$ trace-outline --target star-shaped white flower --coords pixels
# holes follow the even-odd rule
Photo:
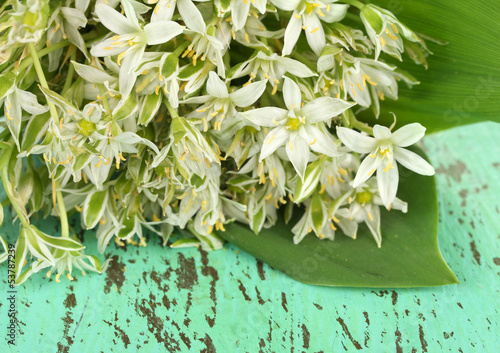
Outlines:
[[[347,11],[348,5],[344,4],[332,4],[337,0],[316,0],[312,1],[294,0],[271,0],[279,8],[288,11],[294,11],[287,26],[284,39],[283,55],[289,55],[293,50],[302,30],[304,30],[308,43],[316,54],[319,55],[326,43],[325,34],[321,21],[332,23],[342,20],[345,16]]]
[[[250,106],[261,97],[266,87],[267,81],[260,81],[252,83],[235,91],[230,93],[226,85],[215,72],[211,71],[206,86],[208,95],[189,98],[182,102],[187,104],[194,103],[204,103],[199,108],[192,112],[186,117],[189,119],[198,119],[203,122],[204,131],[208,131],[208,122],[215,118],[214,130],[221,130],[222,121],[226,118],[232,119],[237,114],[236,107],[244,108]]]
[[[91,55],[98,57],[102,57],[112,55],[118,55],[118,65],[121,63],[119,79],[119,85],[122,96],[127,96],[130,92],[135,82],[137,75],[134,70],[141,61],[145,51],[146,45],[155,45],[167,42],[174,37],[182,33],[185,27],[173,21],[161,21],[148,23],[143,28],[140,24],[136,13],[132,5],[127,1],[122,1],[122,5],[125,11],[126,17],[121,14],[110,6],[103,3],[98,3],[95,9],[95,13],[104,26],[118,35],[103,40],[92,47],[91,51]]]
[[[405,167],[419,174],[426,175],[433,175],[435,172],[433,167],[419,155],[404,148],[414,144],[424,136],[426,128],[418,123],[413,123],[405,126],[392,133],[388,128],[380,125],[375,125],[373,129],[374,137],[370,137],[350,129],[343,127],[337,127],[337,134],[341,141],[351,150],[358,153],[369,154],[363,161],[360,166],[353,183],[353,187],[356,188],[367,180],[377,171],[377,177],[380,196],[386,208],[390,208],[392,203],[395,199],[398,187],[399,177],[396,160]]]
[[[299,86],[286,76],[283,86],[283,96],[287,109],[272,107],[259,108],[242,113],[243,116],[255,124],[264,127],[274,127],[266,136],[261,150],[260,161],[272,154],[281,146],[286,145],[286,152],[298,174],[303,178],[310,154],[310,150],[333,157],[339,156],[333,137],[324,129],[322,123],[340,114],[354,105],[343,100],[329,97],[323,97],[315,99],[302,106],[301,92]]]
[[[368,35],[370,39],[376,46],[375,60],[377,60],[382,51],[401,60],[401,53],[404,52],[404,40],[419,43],[426,49],[422,40],[412,31],[397,19],[393,13],[372,4],[366,4],[361,10],[360,16],[366,29]]]

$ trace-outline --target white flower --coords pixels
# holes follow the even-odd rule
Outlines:
[[[50,27],[47,30],[47,46],[56,44],[65,39],[67,39],[86,55],[87,55],[87,51],[85,47],[85,43],[82,36],[79,31],[79,27],[85,27],[87,23],[87,19],[84,13],[86,9],[82,9],[69,7],[58,7],[54,12],[49,20]],[[62,56],[63,48],[49,53],[49,71],[53,71],[59,68],[61,54]]]
[[[382,238],[381,227],[381,216],[379,206],[384,205],[379,195],[376,178],[373,178],[346,193],[333,203],[329,211],[330,218],[338,225],[347,236],[357,239],[358,225],[361,223],[365,223],[372,234],[379,248],[381,247]],[[406,214],[407,210],[407,203],[395,198],[393,202],[392,209],[399,210]]]
[[[254,6],[261,14],[265,14],[266,10],[267,0],[243,0],[239,1],[232,1],[232,8],[231,12],[233,25],[233,30],[239,30],[244,27],[247,20],[250,16],[251,9],[250,5]],[[252,11],[256,17],[254,9]]]
[[[415,153],[403,148],[409,146],[420,140],[424,135],[426,130],[420,123],[413,123],[402,127],[393,133],[386,127],[379,125],[375,125],[373,129],[374,137],[370,137],[350,129],[342,127],[337,127],[337,134],[341,141],[350,149],[358,153],[369,154],[363,161],[360,166],[353,183],[354,188],[365,182],[376,170],[380,196],[386,208],[390,208],[396,196],[399,180],[398,170],[396,161],[405,167],[417,173],[424,175],[433,175],[435,171],[433,167],[421,157]]]
[[[23,119],[22,114],[22,110],[34,115],[38,115],[48,111],[48,107],[39,104],[36,97],[33,93],[19,89],[20,83],[14,83],[14,85],[9,89],[4,97],[0,101],[0,108],[4,104],[5,120],[6,124],[10,131],[16,145],[20,150],[19,137],[21,129],[21,124]]]
[[[162,21],[170,21],[177,6],[178,11],[187,27],[192,30],[201,33],[205,31],[206,25],[200,12],[192,0],[149,0],[147,1],[150,5],[156,3],[153,13],[151,17],[151,22]]]
[[[337,0],[316,0],[312,1],[296,0],[271,0],[277,7],[287,11],[294,10],[286,29],[284,41],[283,55],[289,55],[293,50],[303,28],[307,39],[310,46],[317,55],[319,55],[326,43],[325,34],[321,21],[332,23],[342,20],[345,16],[347,11],[348,5],[342,4],[333,4]]]
[[[202,32],[194,31],[186,31],[186,34],[194,37],[191,43],[182,55],[182,58],[187,57],[193,59],[193,66],[196,66],[198,60],[205,61],[206,59],[216,66],[219,75],[225,78],[225,65],[223,61],[223,57],[229,45],[229,25],[225,21],[217,26],[214,25],[204,28]]]
[[[40,40],[45,31],[50,10],[49,0],[28,0],[26,1],[17,1],[13,2],[14,11],[10,16],[10,21],[12,21],[12,27],[8,34],[8,39],[7,43],[2,43],[2,47],[16,46],[21,43],[35,43]]]
[[[376,47],[375,60],[377,60],[381,51],[393,56],[401,60],[401,53],[404,52],[404,43],[403,38],[409,41],[423,44],[422,40],[412,31],[398,20],[391,12],[374,5],[369,4],[362,7],[360,15],[369,36],[371,40]]]
[[[286,152],[298,174],[303,178],[311,150],[333,157],[339,156],[335,143],[331,135],[321,129],[316,124],[327,121],[355,105],[339,99],[328,97],[318,98],[302,106],[301,91],[297,84],[290,79],[286,77],[283,87],[283,95],[287,109],[272,107],[259,108],[242,113],[243,116],[258,126],[269,127],[275,127],[267,135],[263,143],[260,157],[261,161],[286,143]]]
[[[267,55],[263,52],[259,51],[256,56],[244,62],[237,67],[232,77],[237,78],[248,75],[250,76],[249,83],[257,77],[261,80],[267,79],[273,88],[273,94],[276,93],[281,80],[287,72],[288,73],[298,77],[306,77],[315,76],[315,73],[302,63],[298,61],[275,54]]]
[[[208,122],[215,118],[217,120],[214,124],[214,130],[221,130],[222,121],[226,118],[232,119],[236,114],[236,107],[244,108],[253,104],[256,100],[260,98],[266,87],[266,81],[255,82],[231,93],[230,94],[226,85],[215,72],[211,71],[207,82],[207,89],[208,95],[195,97],[187,99],[182,103],[205,103],[187,116],[188,119],[200,119],[203,123],[203,131],[208,131]]]
[[[344,100],[348,95],[360,105],[367,108],[373,106],[377,118],[380,112],[380,104],[379,99],[384,101],[386,96],[397,101],[398,98],[398,80],[403,79],[409,86],[420,83],[412,77],[408,75],[404,75],[397,70],[396,66],[386,64],[382,62],[364,58],[355,58],[347,54],[342,56],[343,87],[345,96]]]
[[[117,34],[98,43],[92,47],[91,52],[93,56],[101,57],[113,55],[118,55],[118,65],[121,61],[119,80],[120,91],[123,96],[127,96],[130,92],[135,82],[136,78],[135,68],[140,64],[145,51],[146,45],[154,45],[164,43],[183,32],[184,27],[173,21],[161,21],[148,23],[142,29],[133,6],[127,1],[123,1],[122,5],[125,11],[126,17],[111,7],[103,3],[96,4],[95,12],[100,21],[111,31]]]
[[[142,65],[140,65],[140,71],[142,71],[142,75],[138,79],[135,88],[136,93],[147,96],[154,94],[162,94],[168,98],[169,103],[173,108],[177,109],[179,104],[179,92],[180,90],[178,77],[179,71],[178,63],[175,67],[171,67],[171,74],[167,77],[162,76],[160,71],[169,55],[176,55],[167,52],[162,55],[160,60],[153,60]]]

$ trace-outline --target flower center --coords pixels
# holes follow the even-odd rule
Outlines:
[[[295,117],[293,118],[289,118],[286,125],[286,128],[290,130],[298,130],[301,124],[301,121],[299,120],[300,119]]]
[[[370,191],[366,190],[364,191],[356,194],[356,200],[359,204],[363,204],[370,203],[373,197],[373,195]]]
[[[308,14],[310,14],[314,11],[315,5],[316,4],[310,3],[306,3],[305,10]]]
[[[77,123],[80,129],[80,133],[81,133],[86,136],[90,136],[96,129],[96,124],[92,122],[84,119]]]

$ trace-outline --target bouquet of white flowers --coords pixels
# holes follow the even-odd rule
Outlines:
[[[405,54],[417,64],[426,65],[427,49],[423,39],[384,8],[354,0],[150,0],[142,2],[134,0],[7,0],[0,8],[0,114],[1,177],[7,197],[3,205],[11,205],[21,225],[15,248],[15,283],[19,284],[41,269],[70,278],[73,268],[101,272],[107,267],[96,256],[84,254],[84,246],[68,226],[68,215],[79,212],[84,229],[96,229],[98,250],[102,254],[110,242],[146,245],[145,229],[161,237],[165,246],[173,233],[179,235],[169,245],[173,247],[200,246],[206,249],[221,249],[226,224],[236,221],[247,224],[255,234],[274,225],[280,217],[292,225],[290,236],[297,245],[307,236],[332,241],[336,235],[357,238],[359,224],[366,224],[375,241],[372,245],[382,247],[381,209],[407,213],[407,203],[397,197],[400,165],[421,175],[434,175],[434,168],[420,155],[406,148],[423,138],[426,128],[417,122],[396,128],[396,115],[391,126],[365,124],[363,116],[379,117],[384,99],[397,100],[400,83],[411,86],[419,83],[413,76],[393,64]],[[60,217],[61,235],[47,235],[30,221],[35,213]],[[6,253],[10,253],[6,241],[2,238]]]

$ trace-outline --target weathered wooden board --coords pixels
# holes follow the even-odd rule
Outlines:
[[[43,276],[36,276],[18,289],[18,309],[19,329],[17,351],[58,352],[199,352],[335,352],[365,350],[372,352],[500,352],[498,340],[500,299],[499,291],[500,259],[499,243],[500,233],[500,147],[498,140],[500,125],[486,123],[465,127],[427,137],[424,144],[437,171],[440,210],[439,241],[443,255],[462,283],[438,288],[384,290],[317,287],[298,283],[228,244],[224,250],[208,253],[195,249],[174,250],[160,247],[158,240],[151,240],[146,248],[110,246],[110,255],[114,260],[107,274],[79,276],[71,283],[65,278],[58,283]],[[6,352],[10,349],[4,340],[7,318],[6,293],[0,301],[0,352]],[[9,225],[10,219],[7,214],[6,225],[3,231],[11,240],[19,224]],[[94,251],[94,233],[82,233],[90,250]],[[4,263],[0,268],[3,292],[7,291],[6,281],[7,271]],[[55,227],[53,222],[44,221],[43,229],[48,230]]]

